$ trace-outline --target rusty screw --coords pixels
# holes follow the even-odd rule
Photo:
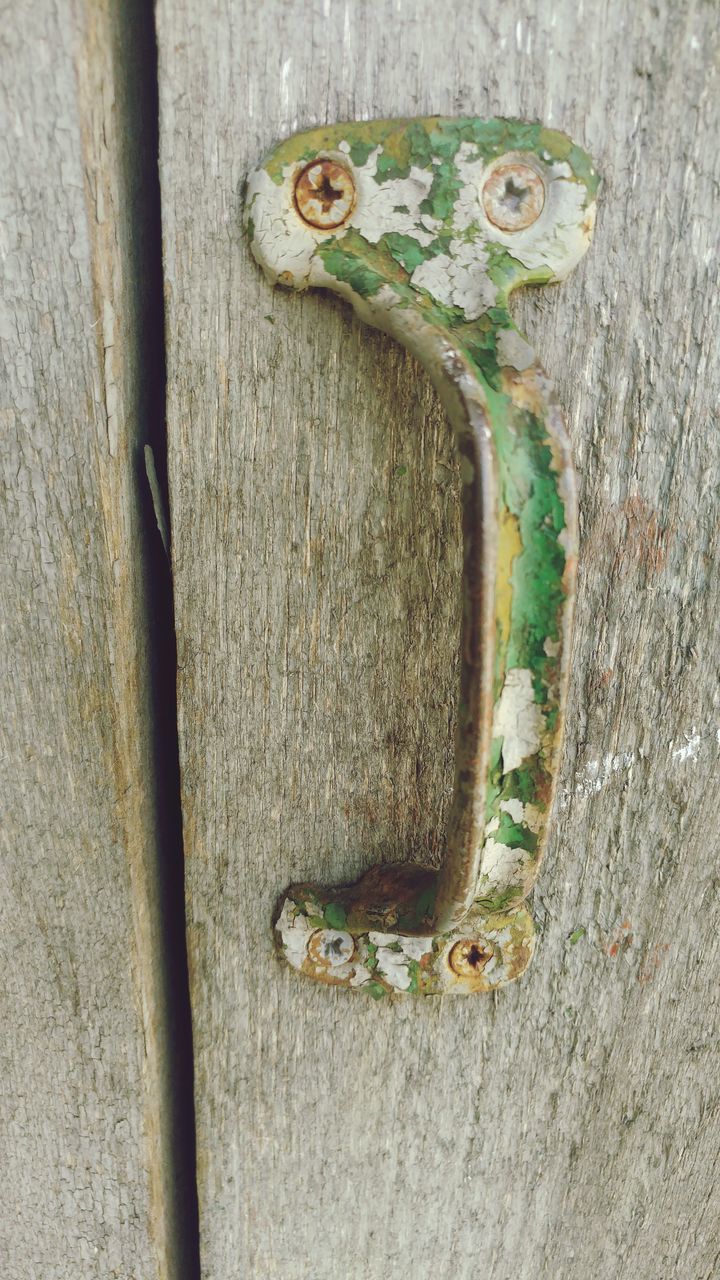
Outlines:
[[[331,159],[322,159],[311,162],[301,171],[296,180],[294,194],[297,211],[306,223],[320,229],[333,229],[343,224],[352,212],[355,196],[355,186],[350,172]]]
[[[308,945],[308,951],[311,958],[316,964],[324,968],[334,968],[347,962],[353,957],[355,950],[355,943],[351,934],[341,931],[324,929],[315,931],[310,938]]]
[[[518,162],[513,162],[498,166],[493,170],[485,182],[482,192],[483,205],[488,219],[502,231],[513,232],[521,230],[533,224],[542,212],[545,200],[545,190],[543,180],[536,171],[528,165]]]
[[[451,949],[448,958],[449,965],[458,976],[465,978],[478,977],[484,967],[493,955],[492,951],[481,947],[474,939],[465,938],[455,943]]]

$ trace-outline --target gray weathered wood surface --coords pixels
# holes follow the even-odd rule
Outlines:
[[[147,646],[150,638],[143,569],[137,455],[144,439],[142,322],[136,242],[144,221],[137,203],[137,132],[127,133],[136,112],[134,74],[118,75],[123,35],[113,4],[44,0],[6,12],[1,38],[0,234],[2,238],[0,512],[1,683],[0,782],[3,814],[0,835],[0,1092],[2,1189],[0,1219],[0,1271],[7,1280],[149,1280],[173,1275],[163,1013],[155,877],[157,815],[153,798]]]
[[[169,438],[204,1280],[398,1280],[402,1278],[716,1277],[720,1264],[716,1162],[720,1151],[717,818],[719,735],[717,337],[717,6],[689,0],[604,4],[321,0],[159,0],[161,154],[169,368]],[[328,297],[273,294],[250,259],[240,227],[242,179],[272,141],[302,126],[342,118],[433,113],[514,114],[564,128],[593,153],[604,179],[594,248],[568,284],[521,301],[516,309],[556,383],[571,428],[580,480],[582,559],[568,731],[554,834],[534,904],[543,932],[530,973],[496,999],[385,1004],[304,984],[273,959],[269,922],[276,894],[292,879],[354,877],[377,858],[440,856],[450,787],[459,559],[456,469],[446,424],[425,378],[411,359]]]

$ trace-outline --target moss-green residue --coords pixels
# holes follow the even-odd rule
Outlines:
[[[351,252],[342,243],[322,245],[318,252],[322,258],[326,271],[340,281],[348,284],[361,298],[368,298],[376,294],[386,281],[383,275],[369,267],[364,260]]]
[[[369,141],[365,139],[356,138],[351,144],[349,155],[354,166],[361,167],[366,163],[372,151],[376,148],[377,144],[373,141]]]
[[[495,894],[481,897],[476,900],[476,905],[489,914],[495,914],[505,911],[515,902],[524,897],[522,887],[518,885],[510,886]]]
[[[558,488],[559,478],[553,467],[553,458],[543,423],[530,412],[522,411],[514,415],[519,431],[498,441],[498,457],[504,492],[509,507],[518,515],[523,551],[515,561],[512,574],[513,594],[511,635],[507,655],[507,668],[528,667],[544,688],[536,691],[536,701],[547,701],[544,690],[548,660],[545,650],[545,640],[556,642],[559,634],[559,619],[565,600],[563,577],[565,566],[565,551],[559,539],[565,527],[565,512]]]
[[[415,237],[397,233],[388,233],[382,238],[382,242],[388,249],[392,257],[401,264],[407,273],[411,274],[415,268],[425,261],[428,256],[427,250],[421,245]]]
[[[492,837],[496,842],[501,843],[510,848],[523,848],[530,852],[534,852],[537,846],[537,835],[523,824],[514,822],[507,812],[501,811],[499,825]]]
[[[335,903],[330,903],[325,907],[324,914],[324,922],[331,928],[337,930],[342,930],[346,928],[347,922],[347,914],[345,909],[342,905]]]
[[[449,159],[433,165],[434,172],[433,181],[428,195],[420,206],[421,211],[441,221],[448,219],[452,213],[461,188],[461,184],[454,163]]]
[[[365,984],[363,989],[369,993],[371,997],[377,1000],[387,995],[388,993],[385,987],[377,981],[371,980]]]

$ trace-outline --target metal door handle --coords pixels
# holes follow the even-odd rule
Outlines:
[[[348,299],[363,320],[395,336],[422,362],[437,388],[453,427],[460,461],[464,550],[461,666],[454,790],[445,862],[440,871],[412,864],[377,865],[353,885],[330,889],[302,883],[285,891],[275,923],[278,948],[293,967],[321,981],[382,995],[395,991],[420,993],[488,991],[520,975],[533,951],[533,921],[524,901],[536,879],[552,802],[562,736],[576,559],[576,503],[569,443],[545,375],[508,314],[508,296],[517,286],[562,280],[583,256],[592,234],[598,179],[588,155],[561,133],[519,121],[432,118],[334,125],[301,133],[276,147],[248,182],[246,217],[253,253],[271,281],[298,289],[321,285]]]

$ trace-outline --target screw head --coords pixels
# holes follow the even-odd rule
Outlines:
[[[533,224],[542,212],[545,200],[545,187],[542,179],[533,167],[519,162],[511,162],[497,166],[485,181],[482,191],[482,199],[485,212],[490,222],[501,230],[507,232],[519,231]]]
[[[347,963],[355,953],[355,941],[349,933],[342,931],[327,929],[314,931],[309,940],[308,945],[309,955],[316,964],[322,967],[333,968]]]
[[[321,229],[333,229],[343,224],[351,213],[355,198],[355,184],[349,171],[335,161],[328,159],[319,159],[308,164],[298,175],[295,182],[294,195],[296,208],[302,219],[311,226]]]
[[[493,953],[490,949],[482,946],[474,939],[466,938],[460,940],[453,945],[448,956],[448,962],[454,973],[461,977],[468,978],[477,978],[484,967],[491,958]]]

